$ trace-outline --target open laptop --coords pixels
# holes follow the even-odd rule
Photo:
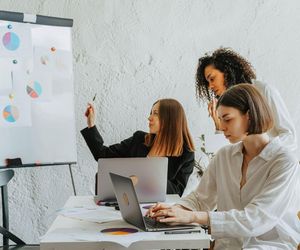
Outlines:
[[[144,231],[165,231],[174,230],[195,228],[197,226],[191,225],[181,225],[173,226],[158,222],[150,217],[144,216],[142,214],[139,203],[132,180],[129,178],[112,173],[110,173],[110,177],[113,184],[114,189],[118,203],[123,219],[127,222],[139,228]]]
[[[107,158],[99,159],[98,162],[97,196],[95,198],[95,202],[100,201],[116,201],[116,198],[109,174],[110,172],[124,176],[131,177],[135,184],[136,191],[139,201],[144,203],[149,202],[165,201],[166,198],[167,184],[168,159],[165,157],[150,157],[148,158],[145,157],[141,158]]]

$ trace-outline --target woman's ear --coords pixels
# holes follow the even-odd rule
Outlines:
[[[249,129],[251,122],[249,111],[249,109],[246,113],[246,117],[248,122],[248,131],[249,133]]]
[[[246,115],[249,122],[250,120],[249,109],[246,113]]]

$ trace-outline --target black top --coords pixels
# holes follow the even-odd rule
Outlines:
[[[95,125],[94,127],[81,130],[81,134],[82,134],[86,142],[96,161],[100,158],[111,158],[134,157],[146,157],[150,151],[150,147],[148,147],[144,144],[145,138],[146,133],[142,131],[136,131],[133,136],[118,143],[110,146],[104,146],[104,141],[97,129]],[[194,163],[194,152],[190,152],[185,146],[182,155],[178,157],[168,157],[168,173],[167,194],[178,194],[181,196],[186,186],[188,179],[190,175],[193,171]]]

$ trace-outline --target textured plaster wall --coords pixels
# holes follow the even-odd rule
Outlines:
[[[277,87],[286,103],[295,123],[300,141],[300,110],[299,106],[300,84],[299,72],[300,64],[300,34],[299,30],[300,16],[300,2],[296,0],[292,1],[270,0],[237,1],[231,0],[216,1],[209,0],[187,1],[167,0],[162,1],[109,0],[0,0],[0,9],[5,10],[69,18],[74,19],[73,36],[73,53],[77,135],[78,165],[74,168],[75,184],[79,195],[93,194],[94,176],[97,166],[79,132],[85,125],[84,112],[87,102],[97,93],[96,105],[97,111],[97,125],[107,144],[117,142],[129,136],[137,129],[147,130],[147,117],[152,104],[157,98],[170,97],[177,98],[185,107],[191,131],[198,145],[198,136],[203,133],[212,133],[213,126],[208,117],[206,106],[199,106],[195,100],[194,77],[198,57],[221,46],[232,47],[250,60],[256,69],[258,78]],[[72,192],[68,168],[63,166],[35,169],[16,169],[15,177],[9,186],[11,230],[28,242],[39,242],[39,236],[44,234],[55,217],[55,211],[63,205]]]

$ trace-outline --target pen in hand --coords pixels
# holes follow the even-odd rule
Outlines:
[[[85,113],[85,116],[88,117],[90,113],[91,109],[93,109],[90,103],[89,103],[88,107]],[[92,102],[94,102],[96,98],[97,94],[96,92],[92,100]]]

